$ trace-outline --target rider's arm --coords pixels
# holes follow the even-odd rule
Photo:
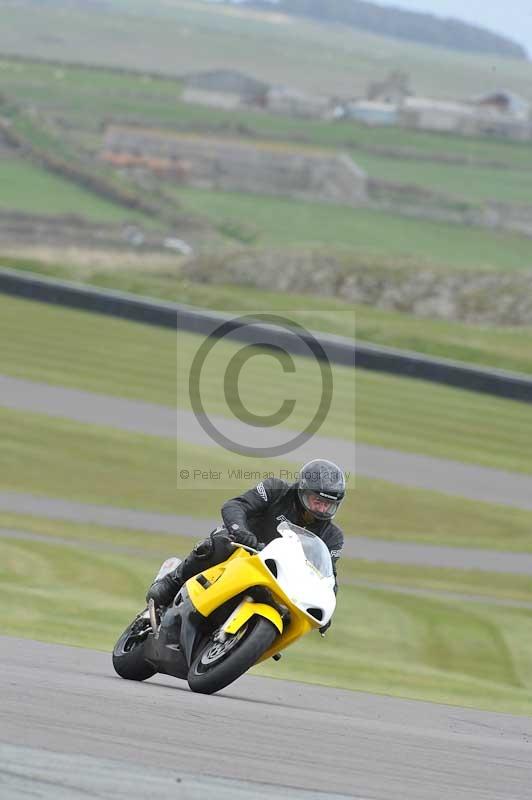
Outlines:
[[[285,487],[285,483],[281,480],[276,478],[267,478],[251,489],[225,502],[221,510],[222,519],[227,530],[238,540],[238,533],[240,529],[248,530],[250,523],[253,519],[261,516],[268,505],[277,499]]]
[[[344,544],[344,537],[343,533],[339,527],[332,522],[324,539],[331,555],[335,580],[335,591],[336,593],[338,588],[337,571],[337,563],[341,555]]]

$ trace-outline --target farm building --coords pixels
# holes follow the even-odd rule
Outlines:
[[[392,126],[398,124],[398,108],[397,104],[381,102],[361,100],[344,103],[346,104],[340,107],[337,118],[344,119],[351,119],[356,120],[370,126]]]
[[[500,90],[492,92],[485,93],[476,97],[472,100],[472,104],[484,111],[490,112],[510,118],[515,120],[528,121],[530,116],[530,103],[518,94],[505,90]]]
[[[271,112],[306,118],[323,118],[327,116],[331,108],[331,102],[330,98],[323,96],[305,93],[288,87],[281,86],[279,87],[273,87],[268,91],[266,103],[267,109]]]
[[[231,109],[243,106],[265,106],[269,85],[252,77],[233,70],[216,70],[206,72],[191,74],[184,77],[184,84],[183,101],[220,108]]]
[[[406,127],[430,131],[455,133],[460,135],[473,136],[491,136],[519,140],[529,140],[532,136],[532,126],[529,122],[496,111],[483,105],[478,104],[438,101],[430,98],[410,97],[405,99],[399,110],[399,124]]]
[[[415,97],[409,97],[404,100],[399,110],[399,123],[406,127],[439,132],[453,132],[460,133],[473,132],[475,125],[475,112],[472,107],[463,103],[436,100],[431,98]]]

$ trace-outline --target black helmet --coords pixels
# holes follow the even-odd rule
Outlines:
[[[315,459],[305,464],[300,470],[297,485],[297,494],[302,507],[317,519],[326,520],[332,519],[336,513],[345,495],[345,476],[342,470],[332,462],[322,459]],[[329,506],[324,509],[317,510],[311,507],[316,500],[329,501]]]

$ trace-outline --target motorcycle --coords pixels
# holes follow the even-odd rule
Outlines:
[[[229,685],[254,665],[271,657],[278,661],[281,651],[309,632],[324,627],[330,620],[336,607],[335,581],[330,553],[323,541],[307,530],[284,520],[277,528],[278,536],[260,551],[235,543],[233,552],[227,560],[190,578],[178,592],[171,606],[158,610],[152,602],[136,617],[119,638],[113,650],[113,667],[123,679],[142,681],[160,673],[187,680],[191,690],[209,695]],[[172,558],[164,562],[154,580],[159,580],[179,564],[180,559]]]

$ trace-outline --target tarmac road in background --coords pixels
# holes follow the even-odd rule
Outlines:
[[[469,499],[505,505],[526,510],[532,510],[532,476],[399,451],[317,435],[308,442],[290,453],[289,460],[299,465],[321,453],[359,475],[388,481],[401,485],[432,490]],[[214,442],[202,428],[192,412],[144,402],[107,396],[4,376],[0,376],[0,406],[17,410],[34,412],[156,436],[176,439],[193,445],[212,446]],[[242,442],[249,441],[249,435],[243,423],[222,417],[212,417],[213,421],[229,436]],[[262,434],[265,446],[272,446],[275,436],[287,439],[287,430],[264,428]],[[260,429],[252,428],[255,440]]]
[[[0,512],[23,514],[54,519],[141,531],[147,533],[165,533],[201,539],[220,524],[221,520],[198,519],[193,517],[81,503],[66,499],[40,497],[19,492],[0,491]],[[424,545],[408,542],[396,542],[352,536],[346,536],[343,553],[344,557],[361,559],[383,563],[470,569],[510,574],[532,575],[532,554],[528,553],[495,551],[479,549]],[[21,533],[18,529],[2,531],[0,527],[0,535],[16,538]],[[28,536],[37,540],[43,537],[35,536],[28,532]]]

